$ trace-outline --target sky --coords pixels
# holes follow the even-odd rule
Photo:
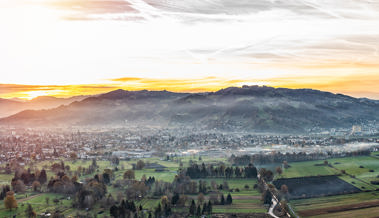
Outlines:
[[[119,88],[130,90],[165,90],[183,92],[213,91],[230,86],[257,85],[294,88],[312,88],[360,97],[379,98],[379,0],[193,0],[11,0],[0,0],[0,98],[11,98],[16,97],[29,99],[42,95],[49,95],[63,97],[101,93]]]

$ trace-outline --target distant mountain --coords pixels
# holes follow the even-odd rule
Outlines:
[[[27,102],[27,100],[15,97],[15,98],[8,99],[10,100],[20,102]]]
[[[58,98],[50,96],[41,96],[35,98],[31,100],[25,100],[17,98],[7,99],[1,99],[0,97],[0,117],[6,117],[19,112],[24,111],[22,110],[33,109],[37,110],[40,109],[49,109],[57,107],[61,105],[67,105],[75,101],[80,101],[84,99],[90,97],[88,96],[76,96],[68,98]]]
[[[18,100],[2,99],[0,97],[0,117],[3,117],[8,116],[15,113],[19,112],[26,109],[26,108],[23,107],[23,102],[17,101]]]
[[[121,125],[127,123],[133,125],[150,125],[166,127],[190,126],[202,129],[216,129],[228,131],[239,130],[266,132],[301,132],[307,129],[317,127],[324,128],[351,127],[352,125],[365,123],[379,118],[379,101],[354,98],[349,96],[309,89],[292,89],[255,86],[245,86],[241,87],[231,87],[214,92],[189,94],[190,93],[177,93],[165,91],[133,91],[117,90],[94,97],[90,97],[80,101],[74,102],[69,105],[47,110],[27,110],[0,120],[0,124],[23,125]]]

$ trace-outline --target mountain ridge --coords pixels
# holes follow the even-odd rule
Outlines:
[[[18,113],[0,120],[0,124],[17,125],[124,125],[125,123],[139,125],[159,125],[163,127],[174,126],[194,126],[205,129],[289,132],[301,132],[311,128],[329,128],[348,127],[357,124],[363,124],[370,121],[375,120],[379,117],[379,101],[368,99],[355,98],[350,96],[311,89],[299,89],[277,88],[262,86],[243,86],[241,87],[230,87],[213,92],[195,93],[180,93],[164,91],[152,91],[144,90],[138,91],[116,90],[96,96],[92,96],[57,108],[46,110],[29,110]]]
[[[74,96],[67,98],[61,98],[50,96],[39,96],[30,100],[17,99],[8,99],[0,98],[0,117],[6,117],[25,110],[29,110],[36,109],[34,110],[45,109],[49,109],[57,107],[61,105],[67,105],[75,101],[80,101],[90,96],[82,95],[78,95],[80,96]]]

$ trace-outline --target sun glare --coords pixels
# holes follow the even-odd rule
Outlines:
[[[30,100],[37,97],[42,96],[46,96],[50,94],[51,93],[49,93],[46,91],[30,91],[23,93],[25,94],[24,97],[20,97],[20,98],[28,100]]]

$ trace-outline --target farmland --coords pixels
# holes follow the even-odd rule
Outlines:
[[[286,185],[288,187],[291,199],[304,198],[309,198],[313,197],[331,195],[335,195],[349,193],[360,192],[360,190],[354,186],[340,179],[336,176],[315,176],[311,177],[292,178],[286,179],[279,179],[274,181],[274,184],[279,190],[282,185]]]
[[[379,199],[379,194],[378,190],[373,192],[364,192],[358,193],[333,196],[306,199],[296,200],[291,201],[292,205],[299,214],[306,214],[310,215],[312,213],[317,217],[340,217],[343,215],[349,217],[355,217],[361,215],[364,217],[370,217],[370,215],[374,215],[376,210],[378,212],[378,204],[374,207],[365,208],[365,206],[374,205]],[[346,208],[353,208],[354,204],[357,207],[353,210],[342,211],[338,211],[338,209],[346,210]],[[328,213],[328,210],[332,212],[332,208],[336,212]],[[361,204],[362,210],[357,205]]]
[[[277,174],[275,183],[279,186],[286,183],[286,181],[296,181],[301,178],[302,182],[295,184],[287,183],[291,193],[291,188],[297,189],[297,193],[308,190],[319,190],[319,194],[315,192],[313,198],[293,200],[290,203],[295,211],[301,216],[308,217],[356,217],[360,216],[365,217],[371,217],[379,211],[379,198],[378,185],[371,184],[371,181],[378,181],[379,169],[379,161],[377,157],[378,151],[368,156],[337,158],[315,161],[295,162],[289,163],[290,167],[284,170],[281,175]],[[319,186],[324,189],[329,187],[332,192],[336,191],[338,195],[327,196],[328,194],[318,189],[317,184],[308,183],[304,180],[308,178],[333,178],[334,181],[342,180],[350,184],[350,186],[343,186],[334,184],[324,185],[332,180],[324,182],[319,181]],[[357,191],[361,193],[349,193],[349,191]],[[292,196],[295,198],[300,196]],[[338,190],[341,192],[338,194]]]
[[[297,214],[301,216],[330,217],[337,217],[341,216],[352,217],[362,214],[376,213],[378,209],[379,192],[375,191],[379,186],[370,183],[378,180],[379,162],[375,152],[370,155],[354,157],[336,158],[312,161],[289,162],[287,168],[282,167],[282,163],[273,163],[271,169],[274,173],[274,184],[279,191],[283,184],[288,185],[289,195],[289,203]],[[122,181],[126,182],[124,173],[128,170],[133,170],[135,182],[142,181],[150,177],[154,177],[156,182],[163,186],[172,186],[182,170],[195,164],[200,164],[230,167],[235,170],[227,158],[216,158],[193,156],[167,158],[154,157],[141,159],[121,160],[116,164],[109,160],[96,160],[97,169],[93,171],[84,173],[83,169],[91,168],[94,160],[75,160],[63,159],[52,161],[32,162],[24,167],[40,171],[45,168],[48,179],[56,176],[57,172],[50,166],[64,164],[67,175],[71,176],[78,175],[78,181],[85,183],[91,180],[98,175],[110,170],[112,174],[110,183],[106,185],[106,197],[110,195],[114,202],[121,197],[125,199],[127,186],[114,185]],[[205,184],[206,190],[203,197],[199,197],[199,192],[187,193],[185,204],[173,206],[172,212],[180,214],[188,214],[192,199],[199,206],[201,202],[218,201],[212,208],[212,214],[242,214],[260,217],[267,216],[268,207],[262,200],[262,194],[257,187],[258,183],[255,178],[247,178],[234,176],[230,177],[212,175],[204,178],[192,178],[190,181],[197,185]],[[84,216],[111,217],[109,206],[100,203],[94,204],[87,212],[73,206],[75,197],[73,194],[55,193],[48,191],[48,187],[44,185],[40,191],[33,191],[31,186],[27,186],[25,192],[15,194],[18,205],[17,209],[9,210],[5,209],[3,201],[0,201],[0,217],[6,217],[16,214],[21,217],[26,216],[26,209],[29,203],[37,214],[50,214],[57,210],[66,217]],[[159,195],[155,194],[156,188],[152,187],[142,198],[136,197],[133,201],[137,207],[141,206],[146,214],[155,210],[162,202],[161,198],[165,197],[169,199],[173,199],[173,193],[163,192]],[[0,174],[1,185],[9,184],[14,175],[13,174]],[[222,194],[225,198],[229,193],[233,200],[231,204],[221,204],[219,201]],[[146,166],[140,169],[135,168],[142,159]],[[281,166],[282,173],[275,172],[276,166]]]
[[[360,189],[367,190],[376,190],[379,186],[371,184],[371,181],[379,181],[379,159],[372,155],[370,156],[349,157],[343,158],[336,158],[325,160],[329,163],[325,164],[324,160],[314,161],[296,162],[290,163],[290,167],[287,169],[283,169],[283,173],[276,178],[291,178],[308,176],[331,175],[338,175],[342,179],[347,182],[355,186]]]
[[[323,161],[306,161],[304,162],[296,162],[290,163],[291,167],[287,169],[283,168],[283,174],[278,177],[282,178],[291,178],[308,176],[329,175],[335,175],[339,173],[338,171],[323,164]]]
[[[37,214],[48,213],[52,213],[58,209],[65,216],[75,216],[78,214],[97,215],[97,217],[105,217],[110,216],[109,209],[96,205],[88,212],[83,212],[83,210],[76,209],[72,207],[74,195],[66,194],[34,192],[28,186],[26,192],[15,195],[18,202],[18,206],[17,210],[13,209],[12,211],[5,209],[3,201],[0,201],[0,217],[13,215],[24,216],[28,204],[32,205],[33,208]],[[260,194],[257,190],[253,188],[256,183],[256,179],[232,178],[208,178],[192,180],[197,183],[201,180],[209,186],[213,182],[220,184],[227,184],[230,190],[221,190],[217,191],[225,196],[230,193],[233,198],[233,203],[230,205],[214,205],[213,209],[213,213],[251,213],[264,215],[268,209],[262,205]],[[206,163],[215,163],[227,160],[226,159],[204,158],[200,162],[198,157],[190,158],[187,157],[168,161],[157,158],[144,158],[145,163],[155,163],[152,165],[164,167],[164,170],[158,172],[156,169],[147,167],[140,170],[134,170],[136,181],[140,180],[144,177],[154,177],[156,181],[166,182],[170,183],[174,180],[178,173],[180,163],[185,167],[197,162]],[[138,162],[134,159],[127,161],[121,159],[115,171],[115,166],[109,160],[97,160],[98,169],[94,172],[86,175],[81,175],[78,179],[83,182],[87,179],[94,177],[98,172],[102,172],[106,169],[113,169],[113,174],[112,181],[122,180],[125,170],[132,169],[132,166]],[[87,168],[92,164],[92,160],[62,160],[51,162],[44,161],[34,163],[27,167],[40,170],[45,169],[48,177],[54,177],[56,172],[49,167],[53,164],[61,164],[63,162],[67,169],[71,170],[67,172],[74,172],[83,168]],[[146,196],[144,199],[134,201],[137,206],[141,205],[146,210],[153,211],[161,201],[161,199],[153,196]],[[124,188],[120,187],[114,187],[111,182],[107,187],[107,194],[115,197],[124,192]],[[172,208],[177,212],[183,212],[188,213],[189,204],[191,199],[198,201],[198,195],[188,194],[188,200],[183,207]],[[12,179],[13,175],[4,174],[0,174],[3,184],[9,184],[10,180]],[[210,195],[204,194],[205,201],[210,200]],[[57,203],[53,203],[53,199],[58,199]],[[48,197],[49,203],[45,202]],[[228,161],[224,163],[228,166]]]

